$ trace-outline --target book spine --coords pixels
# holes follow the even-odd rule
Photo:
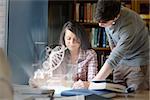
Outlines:
[[[84,22],[87,22],[87,3],[84,3]]]
[[[88,3],[87,4],[87,22],[90,22],[90,5],[92,4]]]
[[[78,23],[79,21],[79,9],[80,3],[76,3],[76,7],[75,11],[76,9],[75,14],[76,12],[75,16],[76,14],[75,19]]]
[[[103,38],[102,41],[102,47],[105,48],[106,48],[106,34],[105,29],[102,29]]]
[[[83,22],[84,20],[84,3],[80,3],[79,10],[79,18],[80,22]]]
[[[96,4],[97,3],[93,3],[92,9],[93,7],[92,18],[94,23],[96,23],[96,21],[94,17],[95,16]]]

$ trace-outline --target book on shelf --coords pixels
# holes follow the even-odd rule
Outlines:
[[[89,90],[106,90],[110,91],[115,92],[125,93],[126,88],[127,87],[119,83],[115,83],[110,81],[94,81],[92,82],[91,82],[89,86]]]
[[[78,1],[75,5],[75,20],[78,22],[83,22],[92,23],[96,22],[94,16],[95,15],[96,3],[87,2],[87,3],[80,2],[80,4]]]
[[[91,41],[92,47],[98,47],[105,48],[109,47],[108,39],[106,35],[105,29],[101,27],[97,28],[96,26],[96,28],[92,28],[91,30],[92,38],[91,36]]]
[[[84,3],[80,3],[79,8],[79,20],[80,22],[84,22]]]
[[[150,20],[150,15],[148,14],[140,14],[140,16],[141,18],[147,20],[145,19]]]
[[[100,61],[100,66],[104,66],[103,65],[107,59],[108,59],[109,55],[103,52],[101,55],[98,56],[100,56],[98,60]]]
[[[75,10],[76,8],[75,13],[75,17],[77,22],[79,22],[79,9],[80,3],[76,3],[76,7]]]
[[[84,3],[84,22],[87,22],[87,5],[88,4]]]

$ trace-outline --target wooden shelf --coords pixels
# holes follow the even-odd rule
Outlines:
[[[150,20],[150,15],[148,14],[140,14],[140,17],[145,20]]]
[[[50,0],[47,2],[51,5],[53,5],[54,3],[54,5],[67,4],[73,4],[74,2],[74,0]]]
[[[95,21],[94,17],[95,13],[97,0],[75,0],[74,5],[75,8],[73,9],[75,10],[74,15],[74,20],[76,20],[80,25],[84,27],[86,32],[89,37],[89,41],[90,40],[92,45],[93,45],[92,49],[96,51],[97,55],[98,64],[99,66],[103,65],[104,61],[108,58],[108,56],[110,53],[111,49],[109,48],[95,47],[94,49],[94,45],[95,46],[109,45],[106,43],[109,41],[105,40],[104,40],[106,36],[105,37],[102,35],[106,35],[105,34],[103,29],[105,29],[98,26],[100,25]],[[107,44],[104,44],[105,43]]]
[[[93,3],[97,3],[97,0],[74,0],[77,2],[82,3],[80,2],[87,3],[88,2]]]
[[[93,48],[94,50],[101,51],[111,51],[111,49],[109,48],[102,48],[96,47],[98,48]]]
[[[141,5],[142,4],[146,4],[150,3],[149,0],[140,0]]]
[[[84,22],[79,22],[82,26],[91,28],[92,27],[99,27],[98,23],[94,23]]]

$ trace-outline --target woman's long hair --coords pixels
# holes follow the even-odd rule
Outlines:
[[[62,45],[65,45],[66,46],[64,38],[65,34],[65,33],[67,29],[74,33],[76,36],[81,42],[81,49],[86,50],[91,48],[91,44],[89,40],[88,36],[85,31],[83,27],[78,23],[74,21],[67,21],[64,25],[62,29],[62,31],[60,35],[60,39],[59,43]]]

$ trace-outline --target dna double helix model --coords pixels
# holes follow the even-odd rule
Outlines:
[[[34,75],[34,79],[39,78],[44,78],[44,75],[48,75],[46,76],[51,77],[53,76],[53,71],[59,67],[64,58],[65,52],[65,51],[67,48],[63,45],[59,46],[57,46],[53,49],[51,49],[51,48],[47,46],[46,49],[46,54],[47,58],[42,64],[42,68],[37,70],[38,71],[35,71]]]

